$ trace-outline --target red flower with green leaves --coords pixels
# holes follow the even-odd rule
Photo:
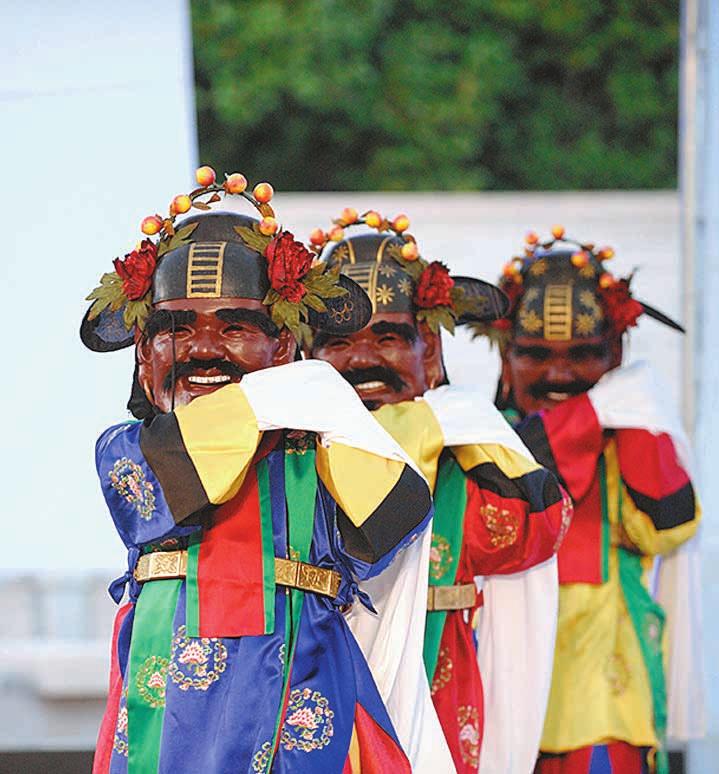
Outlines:
[[[308,273],[312,265],[313,256],[302,243],[295,241],[293,234],[288,231],[284,231],[267,245],[265,253],[268,263],[268,276],[272,288],[284,299],[292,303],[299,303],[308,291],[301,281]]]
[[[614,334],[622,335],[629,327],[637,325],[637,320],[644,312],[642,305],[632,297],[627,279],[616,280],[613,285],[601,289],[600,293],[607,317],[611,324]]]
[[[123,291],[128,300],[133,301],[143,298],[151,287],[152,279],[157,263],[157,247],[151,240],[142,240],[140,247],[126,255],[123,261],[118,258],[113,261],[114,267],[123,284]]]
[[[419,308],[430,309],[440,306],[452,307],[451,291],[454,286],[454,280],[450,277],[448,268],[439,261],[434,261],[427,266],[419,277],[415,294],[415,303]]]

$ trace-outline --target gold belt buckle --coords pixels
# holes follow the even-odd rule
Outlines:
[[[134,571],[135,580],[140,584],[149,580],[174,579],[187,577],[187,550],[182,550],[164,552],[160,551],[144,554],[139,558]]]
[[[320,568],[310,564],[282,558],[275,558],[275,579],[277,584],[335,598],[337,595],[342,578],[338,572],[325,568]]]
[[[428,586],[428,592],[427,611],[440,611],[445,610],[449,611],[470,609],[476,604],[476,588],[474,584],[465,584],[446,586]]]
[[[342,577],[338,572],[325,568],[320,568],[310,564],[282,558],[275,558],[275,582],[280,585],[320,594],[333,598],[337,597]],[[155,580],[185,578],[187,573],[187,550],[180,551],[154,552],[140,556],[134,570],[135,580],[139,583]]]

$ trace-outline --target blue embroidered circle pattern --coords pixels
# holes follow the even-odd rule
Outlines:
[[[127,702],[128,690],[126,686],[122,692],[120,701],[114,738],[113,741],[113,749],[119,756],[128,757],[128,740],[127,733],[128,719]]]
[[[330,743],[334,730],[332,721],[335,713],[330,709],[327,698],[320,693],[309,688],[294,689],[290,694],[286,717],[280,737],[280,741],[285,750],[290,751],[296,749],[306,752],[322,749]]]
[[[207,691],[210,685],[218,680],[226,668],[228,655],[226,646],[217,638],[191,638],[186,635],[186,626],[179,626],[172,644],[172,653],[169,674],[173,682],[178,685],[180,689],[186,691],[190,689]]]
[[[155,498],[153,484],[147,480],[144,472],[141,466],[126,457],[117,459],[108,475],[113,488],[128,502],[134,506],[142,519],[149,521],[152,517],[155,507]]]

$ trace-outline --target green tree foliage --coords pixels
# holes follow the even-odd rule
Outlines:
[[[282,190],[590,189],[671,187],[675,186],[679,0],[309,0],[192,0],[201,158],[228,172],[237,167],[253,180],[268,178]]]

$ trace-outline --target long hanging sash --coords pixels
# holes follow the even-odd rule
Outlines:
[[[165,704],[165,691],[173,637],[173,621],[182,580],[158,580],[144,585],[136,605],[129,661],[129,671],[127,706],[128,714],[128,774],[146,774],[157,770],[159,759]]]
[[[664,610],[652,599],[642,581],[643,570],[640,557],[618,545],[619,578],[628,612],[639,643],[652,694],[652,704],[655,732],[659,742],[655,760],[656,774],[669,774],[668,759],[665,744],[667,717],[667,701],[662,649],[665,618]],[[603,454],[600,458],[599,470],[601,482],[603,525],[603,553],[605,545],[604,533],[608,531],[608,502],[606,464]],[[623,496],[622,491],[623,483],[620,475],[617,482],[618,490],[617,511],[620,524],[622,519]],[[607,523],[605,531],[604,518],[607,514]]]
[[[467,503],[466,476],[453,456],[447,455],[440,465],[434,496],[435,515],[434,515],[429,585],[446,586],[455,584],[462,544],[464,521]],[[424,662],[428,679],[431,685],[438,660],[441,640],[446,620],[447,611],[427,611],[424,644]]]
[[[314,526],[316,496],[318,483],[315,462],[315,449],[306,449],[300,452],[286,450],[284,458],[285,478],[285,489],[287,508],[287,558],[297,561],[308,562]],[[292,667],[295,653],[305,592],[299,589],[285,588],[286,600],[285,629],[285,658],[282,694],[275,725],[275,732],[272,748],[273,752],[265,767],[264,772],[270,771],[278,747],[280,733],[288,700]],[[263,478],[260,478],[261,501],[269,500],[269,488],[262,492]],[[264,481],[268,487],[269,481],[268,476]],[[274,583],[274,563],[272,569]]]
[[[269,499],[267,463],[263,456],[249,469],[239,492],[235,497],[217,508],[210,528],[191,536],[188,551],[186,586],[186,616],[187,634],[191,637],[233,637],[274,633],[275,586],[272,515]]]

